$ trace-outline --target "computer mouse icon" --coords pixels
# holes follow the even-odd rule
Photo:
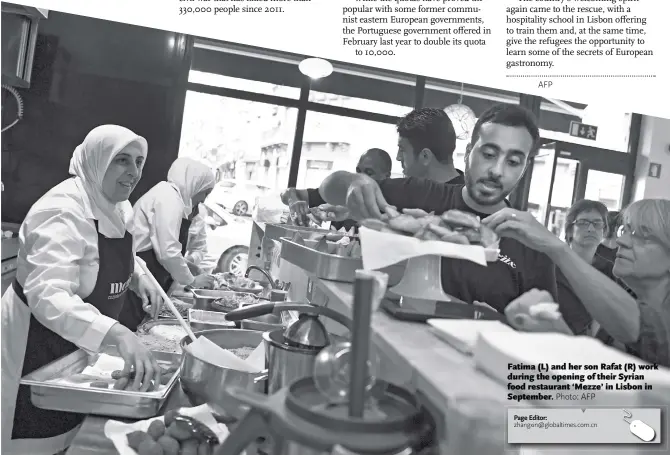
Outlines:
[[[652,442],[655,438],[655,430],[651,427],[645,423],[639,420],[633,420],[629,425],[630,432],[634,435],[640,439],[645,442]]]

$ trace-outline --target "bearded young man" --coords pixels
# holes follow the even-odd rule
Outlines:
[[[357,219],[379,218],[387,206],[392,205],[398,209],[418,208],[439,214],[451,209],[457,209],[475,214],[483,219],[502,210],[512,211],[506,198],[519,183],[530,161],[538,152],[540,138],[536,120],[528,110],[516,105],[496,105],[482,114],[475,125],[465,159],[465,185],[450,185],[417,178],[389,179],[379,183],[365,177],[341,171],[332,174],[323,181],[319,192],[328,203],[347,206],[351,216]],[[513,238],[503,237],[500,243],[499,260],[484,267],[468,261],[446,258],[442,259],[442,284],[445,292],[467,302],[484,302],[502,313],[511,301],[532,289],[546,290],[556,299],[555,265],[546,255],[527,247]],[[514,210],[510,216],[532,216]]]

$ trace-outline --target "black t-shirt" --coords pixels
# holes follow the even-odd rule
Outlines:
[[[446,293],[467,302],[481,301],[502,312],[511,301],[533,288],[548,291],[556,300],[557,296],[555,266],[548,256],[530,248],[511,238],[503,238],[500,242],[499,260],[485,267],[468,261],[448,258],[442,258],[442,285]],[[399,209],[410,208],[419,208],[439,215],[452,208],[473,213],[483,219],[489,215],[475,212],[465,204],[462,195],[464,185],[440,184],[426,180],[413,178],[389,179],[380,184],[381,190],[387,202]]]
[[[610,248],[604,245],[600,244],[596,250],[596,254],[597,254],[603,258],[608,260],[613,263],[614,262],[616,258],[617,248]]]
[[[559,303],[563,317],[570,328],[575,334],[580,335],[585,334],[591,325],[593,318],[573,290],[565,276],[559,268],[556,268],[556,277]],[[617,281],[612,272],[613,266],[612,262],[600,256],[596,255],[592,264],[595,268],[612,280]]]
[[[465,180],[463,171],[456,169],[456,171],[459,175],[456,177],[445,183],[452,184],[465,184]]]

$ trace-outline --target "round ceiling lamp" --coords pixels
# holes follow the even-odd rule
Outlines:
[[[308,58],[301,61],[299,65],[299,69],[301,73],[313,79],[320,79],[329,76],[333,71],[333,65],[328,61],[324,59],[318,58]]]
[[[477,118],[474,112],[469,106],[462,104],[464,88],[464,84],[461,84],[461,91],[458,103],[445,107],[444,112],[448,115],[452,122],[454,127],[457,139],[462,140],[468,140],[475,125],[477,120]]]
[[[473,112],[471,108],[463,104],[454,104],[445,108],[444,110],[447,114],[453,123],[457,139],[462,140],[466,140],[470,138],[473,129],[477,120],[475,113]]]

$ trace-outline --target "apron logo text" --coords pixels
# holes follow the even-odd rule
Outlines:
[[[129,286],[132,278],[131,276],[124,282],[110,283],[110,292],[108,298],[110,300],[115,299],[119,297],[124,293],[125,293]]]

